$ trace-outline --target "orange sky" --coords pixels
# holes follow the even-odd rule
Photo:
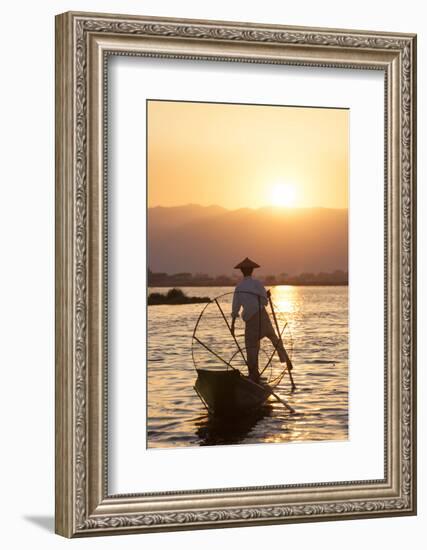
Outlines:
[[[348,208],[349,111],[344,109],[330,109],[159,101],[149,100],[148,105],[148,206],[174,206],[192,203],[204,205],[216,204],[230,209],[257,208],[268,205],[279,206]]]

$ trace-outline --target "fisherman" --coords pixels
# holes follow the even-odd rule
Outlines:
[[[288,355],[283,345],[282,339],[277,336],[265,307],[268,303],[270,296],[270,291],[265,289],[263,285],[259,280],[252,278],[253,269],[261,267],[258,264],[246,257],[243,261],[236,265],[234,269],[240,269],[243,275],[243,279],[237,284],[234,292],[232,306],[232,314],[231,331],[234,336],[236,318],[238,318],[240,309],[242,308],[242,318],[245,323],[245,341],[249,378],[256,382],[259,382],[260,376],[258,365],[258,358],[260,346],[260,340],[265,337],[269,338],[277,351],[281,363],[286,363],[289,370],[293,368]]]

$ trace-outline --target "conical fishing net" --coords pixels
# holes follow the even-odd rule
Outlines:
[[[231,311],[234,292],[229,292],[211,300],[202,310],[194,329],[192,341],[192,350],[193,362],[196,369],[221,370],[236,369],[240,371],[242,375],[248,376],[248,351],[245,340],[245,323],[240,317],[236,319],[234,338],[231,332]],[[280,363],[278,348],[280,344],[273,345],[269,338],[263,336],[263,330],[260,326],[257,342],[259,340],[258,369],[263,381],[274,387],[279,384],[286,372],[287,368],[286,363]],[[288,356],[292,360],[293,340],[289,326],[284,314],[271,302],[274,309],[275,319],[269,302],[264,308],[275,333],[281,339]],[[253,295],[258,301],[258,295],[245,291],[241,293]]]

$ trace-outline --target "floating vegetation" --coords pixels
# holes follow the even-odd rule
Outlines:
[[[166,294],[158,293],[150,293],[148,296],[148,305],[178,305],[200,303],[206,303],[210,302],[210,297],[190,297],[185,294],[182,290],[175,288],[171,288]]]

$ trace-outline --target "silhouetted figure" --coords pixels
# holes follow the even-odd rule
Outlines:
[[[249,376],[253,381],[258,382],[260,377],[258,366],[258,358],[260,346],[260,340],[265,337],[269,338],[273,345],[277,350],[281,363],[287,362],[288,357],[281,340],[276,333],[273,327],[269,316],[265,308],[268,303],[268,299],[270,295],[270,291],[266,291],[262,283],[256,279],[252,278],[252,273],[255,268],[261,267],[247,257],[243,261],[236,265],[234,269],[241,269],[244,278],[236,285],[233,297],[231,330],[234,335],[235,321],[239,314],[240,309],[242,309],[241,317],[245,323],[245,343]]]

